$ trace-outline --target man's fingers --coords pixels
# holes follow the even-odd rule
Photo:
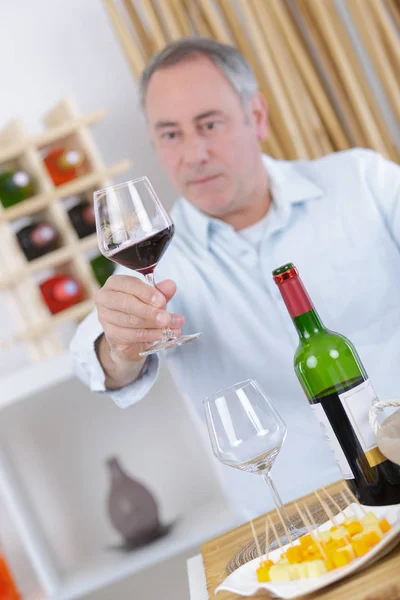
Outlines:
[[[175,295],[177,287],[174,281],[170,280],[165,280],[157,284],[157,289],[162,292],[166,299],[166,302],[169,302],[171,298]]]
[[[142,328],[130,329],[109,324],[106,334],[107,339],[111,347],[131,345],[146,343],[151,343],[162,339],[162,329],[150,329]],[[180,335],[180,329],[175,329],[173,330],[176,335]]]
[[[166,298],[160,291],[149,285],[143,282],[136,277],[132,276],[118,275],[110,276],[104,287],[96,295],[101,297],[103,291],[111,291],[118,292],[138,298],[143,302],[154,306],[160,308],[164,307],[166,303]]]
[[[106,329],[109,322],[120,327],[133,328],[147,328],[182,327],[184,323],[183,317],[175,314],[171,314],[166,311],[158,310],[154,313],[155,317],[156,318],[146,319],[134,314],[112,310],[103,305],[103,306],[98,307],[98,313],[99,319],[104,328]]]

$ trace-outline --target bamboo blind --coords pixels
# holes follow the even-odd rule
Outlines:
[[[341,150],[354,146],[369,147],[396,161],[400,161],[400,149],[372,90],[349,35],[333,0],[104,0],[106,9],[135,77],[138,77],[150,58],[172,40],[193,35],[203,35],[238,47],[252,66],[269,106],[271,132],[263,149],[275,158],[294,159],[312,159],[333,151]],[[394,116],[400,124],[400,0],[346,0],[346,7],[352,18],[359,39],[373,67]]]

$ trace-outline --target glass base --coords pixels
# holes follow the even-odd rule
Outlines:
[[[184,335],[176,338],[172,338],[165,341],[154,342],[149,348],[138,354],[144,357],[167,349],[171,349],[180,346],[197,339],[203,334],[200,333],[196,333],[194,334]]]

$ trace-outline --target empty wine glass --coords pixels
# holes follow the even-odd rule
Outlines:
[[[287,431],[285,424],[257,382],[251,379],[237,383],[218,392],[204,401],[204,405],[206,420],[214,454],[221,463],[247,472],[261,475],[269,487],[273,499],[277,509],[292,540],[296,539],[307,532],[305,528],[299,529],[294,526],[287,513],[271,476],[271,469],[285,439]],[[291,541],[286,535],[280,538],[281,545]],[[279,546],[276,542],[270,545],[270,549]]]
[[[174,225],[171,217],[160,201],[148,178],[146,176],[99,190],[94,193],[94,205],[99,248],[103,255],[115,262],[125,267],[136,271],[144,276],[149,284],[155,287],[154,272],[155,268],[168,247],[174,235]],[[138,354],[145,356],[195,340],[202,334],[197,333],[178,337],[168,328],[164,328],[161,341],[155,342]]]

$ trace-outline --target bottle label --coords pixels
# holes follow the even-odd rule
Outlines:
[[[370,381],[366,380],[361,384],[345,392],[339,394],[339,398],[342,404],[370,466],[373,467],[385,461],[386,457],[381,453],[377,446],[375,435],[369,423],[369,411],[372,405],[376,403],[378,399]]]
[[[325,438],[329,445],[334,455],[337,464],[342,474],[344,479],[354,479],[353,473],[345,455],[338,441],[331,424],[321,404],[318,403],[310,405],[318,421],[319,422]]]

